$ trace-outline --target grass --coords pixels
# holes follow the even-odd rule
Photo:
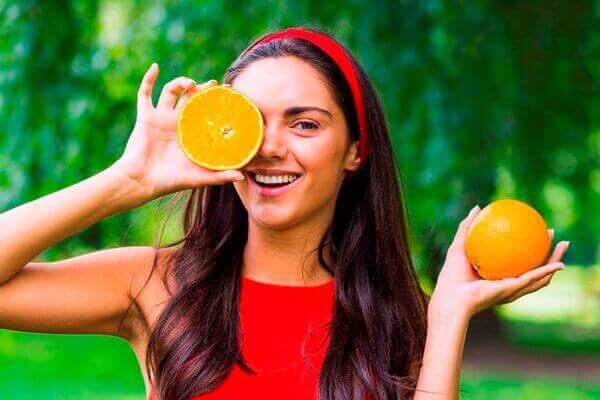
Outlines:
[[[0,399],[22,399],[26,398],[45,399],[82,399],[131,400],[144,398],[144,387],[139,367],[134,354],[128,343],[121,339],[102,335],[54,335],[5,331],[0,331]]]
[[[516,399],[539,400],[591,400],[600,398],[600,385],[596,386],[570,380],[545,377],[514,375],[485,371],[464,370],[461,375],[461,400],[495,400]]]
[[[54,335],[0,331],[0,399],[19,399],[34,398],[40,400],[140,400],[144,399],[144,387],[137,360],[128,344],[123,340],[106,336],[86,335]],[[584,385],[580,382],[533,376],[508,375],[487,371],[464,370],[462,374],[462,399],[473,400],[519,399],[538,400],[588,400],[600,398],[600,386]]]
[[[128,343],[118,338],[99,335],[55,335],[6,331],[0,330],[0,399],[77,400],[144,400],[144,387],[138,363]],[[598,267],[593,270],[570,266],[555,276],[550,286],[520,299],[499,309],[513,343],[542,351],[600,354],[600,306],[596,295]],[[535,371],[527,375],[508,374],[483,370],[463,369],[461,384],[461,399],[474,400],[526,399],[531,400],[588,400],[600,398],[600,385],[583,384],[574,380],[553,378],[535,375]]]

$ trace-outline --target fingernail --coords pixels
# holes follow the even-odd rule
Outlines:
[[[213,79],[209,81],[209,83],[214,84],[215,84],[218,82],[214,79]]]
[[[234,181],[239,181],[245,179],[245,177],[246,176],[242,175],[241,176],[234,179]]]
[[[560,270],[564,270],[566,268],[564,264],[562,263],[558,263],[559,266],[561,266],[557,269]]]
[[[566,251],[569,247],[570,243],[570,241],[566,241],[565,244],[566,242],[564,250]]]
[[[549,230],[552,235],[554,234],[554,229],[552,228]]]
[[[475,205],[470,211],[469,214],[471,214],[477,210],[478,208],[479,210],[479,205]]]

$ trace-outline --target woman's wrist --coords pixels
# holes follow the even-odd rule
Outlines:
[[[432,297],[431,301],[429,303],[427,311],[428,324],[462,324],[467,325],[474,314],[466,307],[462,305],[446,301],[441,303]]]
[[[142,205],[154,199],[152,191],[139,181],[131,177],[122,169],[117,161],[109,167],[100,173],[101,179],[106,179],[114,189],[110,198],[108,201],[114,206],[110,213],[116,213],[128,210]]]
[[[468,327],[469,319],[468,314],[462,307],[445,304],[439,305],[437,299],[433,298],[428,307],[428,321],[425,347],[423,357],[423,361],[417,384],[418,389],[414,396],[414,400],[445,399],[458,399],[458,390],[459,386],[462,355]]]

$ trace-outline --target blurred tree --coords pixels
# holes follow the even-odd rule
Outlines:
[[[202,81],[221,78],[227,66],[251,40],[270,30],[292,25],[323,27],[347,44],[368,72],[385,104],[409,207],[410,237],[423,281],[431,286],[460,220],[476,202],[482,206],[499,197],[515,197],[533,204],[556,230],[557,239],[568,238],[572,242],[566,262],[590,263],[597,261],[600,187],[597,76],[598,34],[594,35],[592,0],[518,1],[411,0],[347,1],[266,1],[246,3],[228,1],[156,1],[113,0],[48,2],[43,1],[0,1],[0,89],[0,211],[68,186],[107,167],[120,156],[135,121],[135,99],[139,81],[151,62],[157,61],[161,70],[154,94],[155,100],[164,83],[181,74]],[[152,204],[98,223],[44,253],[44,258],[59,258],[96,248],[133,243],[150,243],[157,223]]]

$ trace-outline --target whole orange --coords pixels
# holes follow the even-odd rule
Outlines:
[[[523,202],[512,199],[503,199],[492,202],[482,209],[472,222],[468,230],[466,238],[465,249],[468,260],[482,278],[494,280],[510,277],[515,277],[544,263],[551,245],[551,239],[548,232],[546,223],[541,215],[531,206]]]

